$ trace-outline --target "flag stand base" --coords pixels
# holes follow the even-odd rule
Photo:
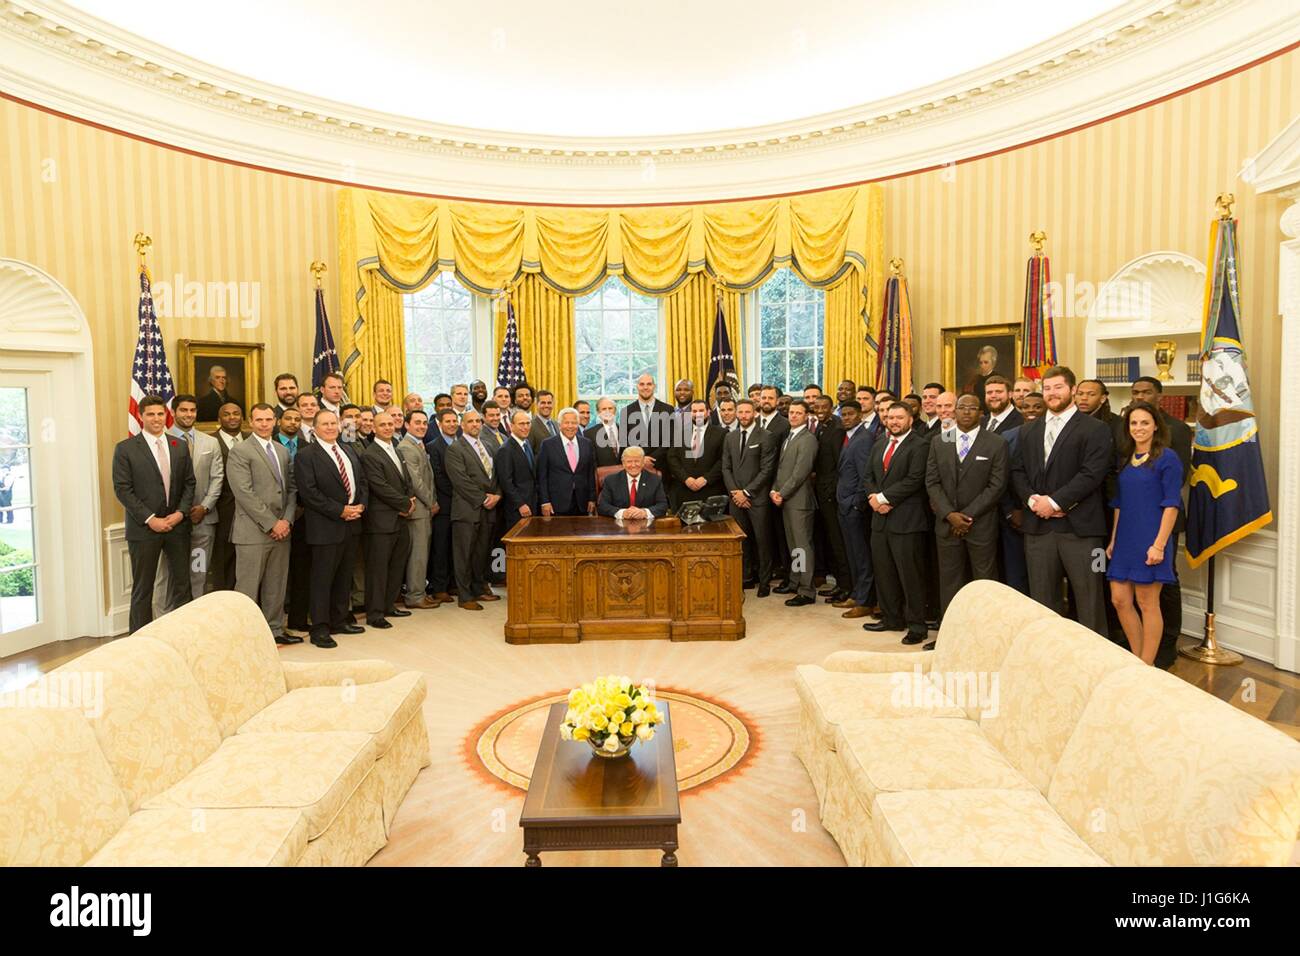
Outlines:
[[[1208,665],[1223,666],[1232,666],[1241,664],[1244,659],[1241,654],[1218,646],[1215,637],[1215,614],[1209,611],[1206,615],[1204,642],[1192,647],[1183,647],[1178,650],[1181,655]]]

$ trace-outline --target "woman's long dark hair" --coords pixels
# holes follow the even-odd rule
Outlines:
[[[1125,409],[1122,416],[1122,427],[1119,443],[1119,450],[1122,460],[1126,463],[1130,461],[1136,447],[1130,431],[1130,421],[1132,413],[1139,410],[1147,412],[1154,420],[1154,429],[1150,451],[1142,466],[1149,468],[1169,445],[1170,438],[1168,427],[1165,423],[1159,409],[1154,405],[1145,401],[1133,401]]]

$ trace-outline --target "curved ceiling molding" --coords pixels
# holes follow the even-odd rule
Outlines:
[[[476,199],[565,204],[631,204],[753,197],[841,185],[950,164],[1053,135],[1167,96],[1300,42],[1300,0],[1134,0],[1051,41],[954,79],[848,110],[767,126],[705,134],[611,139],[516,135],[442,126],[326,101],[222,71],[137,38],[61,3],[0,0],[0,90],[15,98],[159,143],[246,164],[361,186]]]

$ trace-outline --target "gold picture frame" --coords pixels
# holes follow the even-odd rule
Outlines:
[[[958,394],[976,394],[983,401],[981,381],[992,373],[1000,374],[1012,381],[1021,373],[1020,361],[1022,341],[1022,326],[1018,323],[961,327],[942,329],[944,385]],[[980,354],[988,346],[995,351],[994,364],[986,373],[980,363]]]
[[[211,434],[219,428],[215,409],[221,404],[209,381],[212,368],[220,365],[227,373],[226,397],[242,407],[245,419],[251,406],[263,401],[264,379],[264,343],[229,342],[204,340],[178,339],[177,394],[194,394],[199,402],[198,428]]]

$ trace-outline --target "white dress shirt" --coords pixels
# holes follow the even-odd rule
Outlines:
[[[325,451],[331,462],[337,468],[338,460],[341,459],[348,477],[349,493],[348,505],[356,503],[356,494],[357,490],[356,477],[353,470],[351,459],[344,450],[338,449],[336,443],[328,443],[321,439],[316,439],[316,444]],[[337,448],[337,457],[334,455]]]
[[[375,444],[381,447],[381,448],[393,462],[399,473],[402,474],[402,466],[393,443],[391,440],[386,440],[376,437]]]
[[[1046,465],[1049,455],[1047,438],[1049,429],[1056,423],[1054,442],[1059,440],[1061,432],[1078,409],[1072,402],[1065,410],[1059,413],[1048,412],[1044,416],[1045,424],[1043,441],[1044,453],[1044,464]],[[1032,510],[1034,501],[1039,495],[1031,495],[1027,500],[1027,504]],[[1049,496],[1045,496],[1055,510],[1060,510],[1055,501]]]
[[[897,436],[897,443],[894,448],[894,456],[896,456],[902,444],[913,433],[910,429],[905,431],[899,436]],[[880,502],[887,505],[890,504],[883,492],[878,492],[876,496]],[[886,433],[883,437],[888,442],[896,437]],[[886,444],[885,451],[888,452],[888,444]],[[891,456],[891,466],[893,459]]]
[[[223,430],[218,430],[217,434],[219,439],[223,444],[226,450],[229,451],[236,444],[243,439],[243,435],[231,435]]]
[[[1014,408],[1010,403],[1005,409],[996,416],[990,415],[990,416],[984,428],[989,431],[995,431],[1007,417]]]

